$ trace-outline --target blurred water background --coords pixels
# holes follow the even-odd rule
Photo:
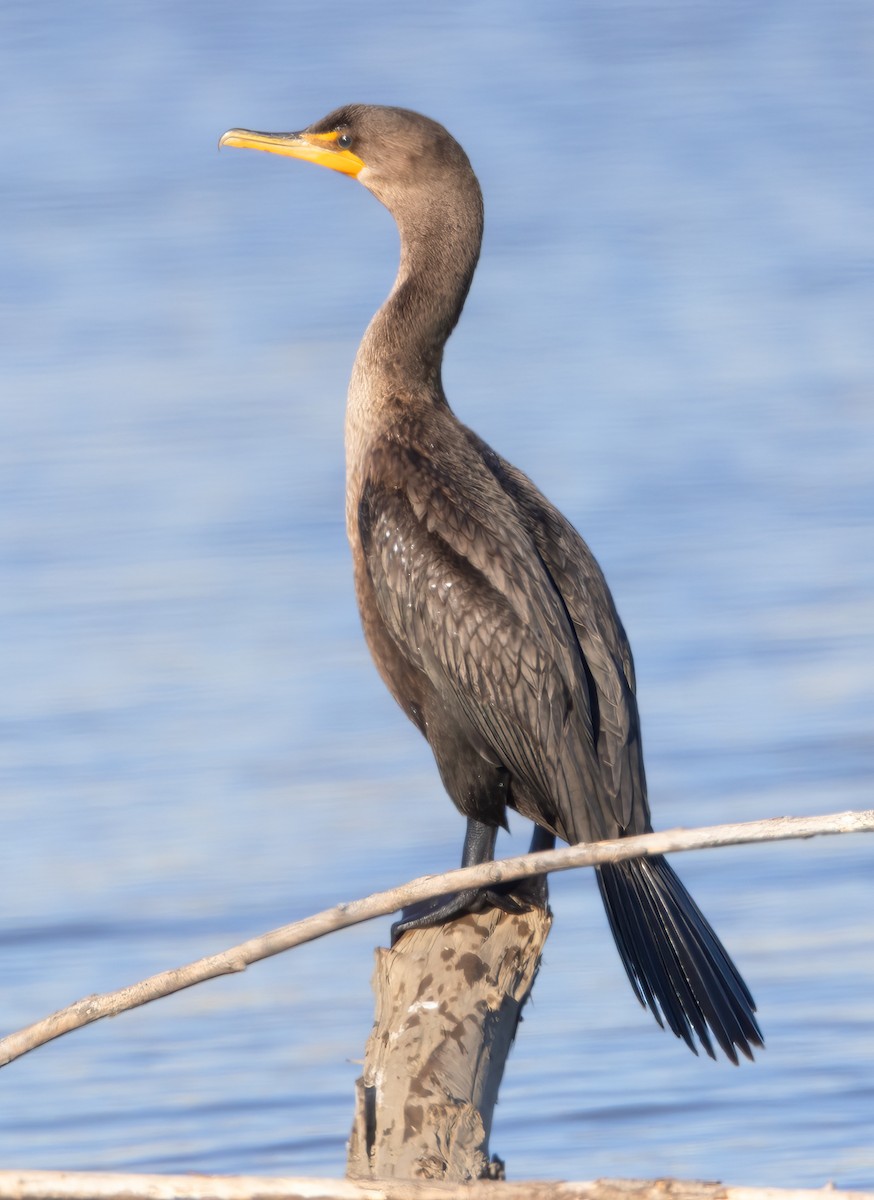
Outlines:
[[[866,1],[693,4],[616,0],[358,5],[345,0],[5,2],[0,10],[1,127],[0,746],[0,1028],[7,1033],[89,992],[115,988],[327,906],[457,862],[462,830],[422,742],[383,691],[360,637],[344,534],[342,428],[346,381],[359,335],[394,278],[397,244],[390,216],[353,181],[272,156],[215,150],[227,126],[298,129],[344,101],[398,103],[440,118],[467,148],[486,192],[487,229],[481,269],[447,359],[447,386],[457,412],[541,485],[585,533],[605,568],[636,652],[655,823],[659,828],[871,806],[874,700],[874,8]],[[492,1142],[513,1176],[693,1176],[746,1184],[874,1186],[874,949],[871,844],[851,838],[687,855],[676,864],[749,978],[769,1045],[754,1067],[697,1061],[636,1006],[588,875],[554,879],[555,932],[505,1080]],[[387,938],[388,920],[339,935],[53,1043],[0,1071],[0,1166],[342,1174],[357,1068],[371,1020],[371,949]],[[528,837],[519,820],[506,852]]]

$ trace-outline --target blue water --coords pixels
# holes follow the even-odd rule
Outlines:
[[[531,474],[585,532],[606,570],[636,650],[655,824],[662,827],[871,807],[874,767],[874,13],[867,1],[700,5],[623,0],[521,4],[194,3],[7,0],[0,11],[4,119],[0,125],[0,489],[0,954],[0,1029],[10,1032],[88,993],[122,986],[324,907],[457,862],[462,823],[442,793],[427,749],[383,692],[359,635],[343,529],[342,400],[357,339],[393,279],[397,239],[388,215],[354,182],[271,156],[214,149],[226,127],[298,128],[345,101],[397,102],[441,118],[467,147],[486,192],[487,230],[481,269],[447,360],[447,385],[458,413]],[[492,1142],[514,1178],[684,1175],[747,1184],[874,1187],[874,845],[859,837],[697,854],[676,863],[753,986],[769,1048],[753,1067],[697,1061],[639,1010],[624,980],[590,877],[555,879],[555,931],[506,1076]],[[342,1174],[356,1073],[370,1023],[372,948],[387,937],[388,921],[352,930],[53,1043],[0,1071],[0,1166]]]

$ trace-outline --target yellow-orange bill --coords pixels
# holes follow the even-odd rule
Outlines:
[[[347,149],[337,147],[338,132],[334,131],[322,134],[296,133],[270,133],[239,129],[232,129],[223,134],[219,142],[219,148],[226,146],[253,149],[283,155],[318,164],[351,176],[357,176],[365,164],[359,157]]]

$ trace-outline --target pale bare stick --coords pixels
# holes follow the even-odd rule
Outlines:
[[[0,1200],[874,1200],[874,1193],[827,1188],[812,1190],[726,1186],[720,1183],[660,1179],[651,1181],[615,1179],[580,1182],[545,1181],[448,1183],[427,1180],[355,1182],[351,1180],[255,1176],[153,1175],[27,1170],[1,1170],[0,1175]]]
[[[366,898],[342,904],[248,940],[221,953],[158,974],[130,986],[99,995],[88,996],[22,1030],[0,1039],[0,1067],[53,1039],[102,1018],[115,1015],[212,978],[244,970],[249,965],[340,929],[395,912],[410,904],[445,893],[559,871],[627,860],[632,858],[742,844],[806,838],[831,834],[874,832],[874,810],[797,818],[785,817],[687,830],[680,829],[514,857],[432,876],[426,876]]]

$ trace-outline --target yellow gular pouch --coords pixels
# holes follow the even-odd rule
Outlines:
[[[219,142],[219,148],[227,146],[251,149],[282,155],[314,163],[354,177],[364,168],[365,163],[349,149],[338,145],[338,140],[342,135],[342,131],[336,130],[325,133],[275,133],[238,129],[232,129],[223,134]]]

